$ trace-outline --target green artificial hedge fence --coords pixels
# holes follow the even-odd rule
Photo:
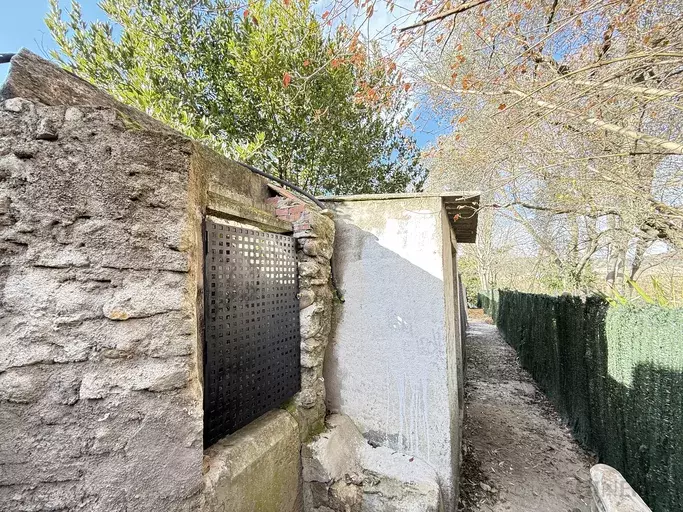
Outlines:
[[[618,469],[654,512],[683,512],[683,309],[668,309],[655,306],[612,306],[599,297],[550,296],[508,291],[480,293],[479,303],[494,320],[504,338],[516,350],[521,361],[572,428],[577,440],[597,453],[601,461]]]

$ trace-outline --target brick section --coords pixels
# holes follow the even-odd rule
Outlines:
[[[275,213],[278,218],[293,223],[295,232],[310,230],[310,213],[307,209],[307,205],[302,201],[297,198],[285,197],[276,197],[276,198],[270,198],[268,202],[275,205],[276,209]],[[278,201],[270,201],[275,199]]]

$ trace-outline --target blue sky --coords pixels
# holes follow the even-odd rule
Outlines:
[[[2,15],[0,15],[0,53],[15,52],[24,46],[40,56],[48,57],[49,51],[55,48],[55,44],[44,22],[44,18],[49,8],[48,0],[0,0],[2,7]],[[443,132],[443,128],[438,125],[437,119],[432,113],[418,105],[412,117],[420,113],[420,120],[416,122],[416,136],[418,144],[421,148],[435,139],[437,135]],[[80,0],[83,16],[88,21],[106,18],[97,5],[97,0]],[[0,83],[4,80],[9,68],[9,64],[0,64]],[[70,0],[60,0],[60,4],[65,8],[70,5]]]
[[[41,56],[46,56],[50,49],[54,49],[55,45],[43,20],[49,8],[48,0],[0,0],[2,7],[2,13],[0,17],[0,53],[15,52],[24,46]],[[87,20],[103,19],[103,14],[97,6],[97,0],[80,0],[84,16]],[[4,64],[0,66],[0,81],[5,79],[9,66]],[[69,5],[70,1],[61,0],[61,4],[65,6]]]

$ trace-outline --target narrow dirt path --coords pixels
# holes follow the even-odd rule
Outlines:
[[[568,429],[564,426],[546,397],[538,389],[532,378],[519,364],[514,350],[501,338],[496,327],[482,319],[472,319],[470,324],[466,346],[467,354],[467,374],[461,482],[461,502],[459,510],[470,512],[586,512],[590,510],[589,468],[593,460],[573,439]]]

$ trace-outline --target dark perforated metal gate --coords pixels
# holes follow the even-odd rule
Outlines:
[[[300,347],[297,267],[295,241],[292,237],[221,224],[207,219],[205,225],[204,388],[204,445],[208,446],[252,421],[269,410],[280,405],[300,390]]]

